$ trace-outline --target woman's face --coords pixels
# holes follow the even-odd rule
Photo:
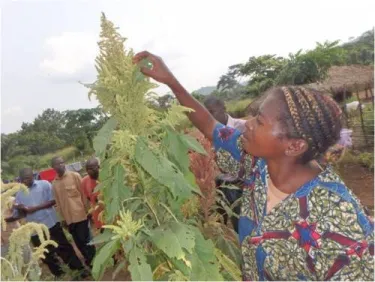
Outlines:
[[[281,100],[272,93],[268,95],[268,96],[260,106],[258,114],[247,121],[245,125],[245,130],[242,137],[243,146],[245,151],[249,154],[267,159],[279,158],[285,156],[285,152],[289,142],[285,136],[285,131],[282,127],[280,121],[280,114],[282,110]]]

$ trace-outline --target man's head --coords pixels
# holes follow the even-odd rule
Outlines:
[[[227,117],[225,104],[224,103],[223,101],[214,96],[210,96],[204,101],[204,105],[214,118],[219,122],[225,125],[227,124],[228,117]]]
[[[86,163],[86,170],[91,179],[97,180],[99,176],[99,168],[100,168],[98,159],[96,158],[90,158]]]
[[[56,172],[60,177],[64,175],[66,169],[65,168],[65,163],[62,157],[58,156],[52,158],[51,162],[51,166]]]
[[[33,184],[34,183],[33,170],[30,168],[24,168],[19,171],[19,176],[22,183],[26,186],[30,188]]]

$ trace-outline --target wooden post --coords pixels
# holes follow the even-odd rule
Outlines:
[[[374,98],[372,89],[373,85],[373,83],[371,83],[368,85],[369,93],[370,91],[371,100],[373,108],[374,110]]]
[[[346,85],[344,85],[343,98],[344,102],[343,109],[344,114],[346,123],[346,125],[349,129],[350,125],[350,121],[348,115],[346,104],[346,94],[347,90]]]
[[[366,146],[368,145],[368,142],[365,128],[364,121],[363,117],[362,104],[360,100],[359,93],[358,85],[356,84],[355,83],[356,95],[359,103],[358,108],[359,106],[360,117],[362,129],[363,134]]]

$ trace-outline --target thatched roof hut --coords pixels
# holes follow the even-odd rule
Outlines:
[[[323,92],[328,92],[334,95],[339,94],[345,89],[349,93],[357,91],[362,91],[368,89],[369,85],[373,85],[374,79],[374,66],[354,65],[348,66],[334,66],[329,69],[327,77],[323,82],[313,83],[304,86],[314,88]]]

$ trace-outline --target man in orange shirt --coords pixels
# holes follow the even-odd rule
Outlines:
[[[86,161],[86,170],[88,175],[83,178],[81,182],[82,191],[89,202],[91,207],[92,212],[91,212],[93,224],[99,231],[102,227],[103,223],[99,219],[99,213],[103,210],[103,206],[98,206],[98,196],[99,192],[93,192],[98,183],[99,171],[100,165],[99,167],[99,162],[97,158],[92,158]]]
[[[65,221],[76,245],[84,257],[87,266],[92,267],[92,262],[96,252],[95,247],[89,244],[91,237],[88,218],[87,215],[87,201],[81,187],[81,177],[78,173],[70,171],[66,171],[64,160],[60,157],[54,157],[52,160],[52,168],[56,171],[57,175],[52,185],[57,207],[60,214]]]

